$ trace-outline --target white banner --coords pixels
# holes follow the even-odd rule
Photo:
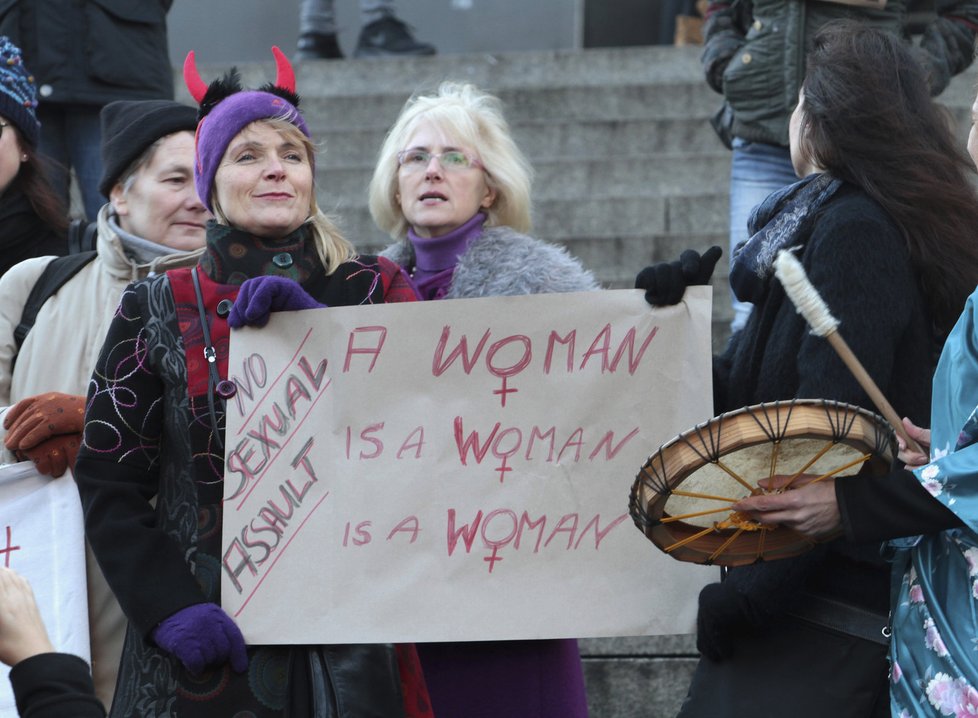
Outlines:
[[[77,489],[70,473],[58,479],[38,474],[30,461],[0,466],[0,564],[16,571],[30,581],[51,641],[57,651],[73,654],[90,661],[83,514]],[[0,716],[16,718],[17,712],[8,676],[9,668],[0,666]]]
[[[266,328],[232,332],[229,374],[239,389],[227,405],[222,601],[251,643],[327,643],[513,639],[682,633],[694,626],[698,588],[715,577],[715,570],[680,563],[659,552],[631,522],[627,500],[635,475],[650,453],[671,437],[712,416],[709,287],[695,287],[680,305],[652,310],[638,290],[625,290],[326,309],[274,315]]]

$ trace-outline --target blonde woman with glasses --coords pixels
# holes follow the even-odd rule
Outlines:
[[[406,269],[421,300],[597,290],[595,278],[562,248],[530,237],[530,194],[532,170],[512,138],[498,99],[468,84],[443,83],[435,94],[414,96],[406,104],[382,145],[370,187],[370,210],[377,225],[397,240],[382,254]],[[417,645],[436,715],[472,718],[582,718],[588,714],[578,648],[574,639]]]

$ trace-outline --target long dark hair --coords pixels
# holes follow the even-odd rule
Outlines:
[[[936,326],[943,334],[953,325],[978,281],[978,197],[972,185],[976,168],[954,136],[950,116],[931,99],[925,73],[903,40],[892,34],[845,21],[830,23],[817,33],[807,61],[801,131],[803,150],[814,163],[840,179],[856,184],[880,204],[901,229]]]
[[[27,159],[21,163],[17,174],[11,183],[10,187],[21,192],[27,199],[39,219],[55,233],[60,236],[66,235],[69,222],[67,208],[63,199],[54,189],[49,178],[48,160],[40,154],[36,148],[24,140],[22,134],[11,124],[6,127],[5,131],[15,130],[18,137],[18,145]]]

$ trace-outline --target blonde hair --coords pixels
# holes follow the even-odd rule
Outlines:
[[[434,95],[415,95],[408,100],[381,147],[369,189],[369,209],[376,225],[396,239],[406,236],[408,225],[397,198],[399,165],[397,156],[421,121],[430,122],[454,141],[475,151],[484,165],[487,185],[495,191],[495,201],[486,211],[488,226],[507,226],[524,233],[530,231],[532,168],[512,138],[509,126],[504,117],[500,100],[468,83],[443,82]]]
[[[325,268],[327,276],[331,274],[341,265],[356,256],[356,252],[352,244],[344,237],[332,218],[324,213],[319,207],[317,202],[314,179],[310,201],[309,215],[304,223],[310,225],[312,237],[316,247],[317,253]],[[254,121],[241,130],[243,131],[254,124],[263,123],[275,130],[285,139],[302,145],[310,159],[310,163],[314,178],[315,166],[316,148],[312,140],[308,137],[291,122],[282,118],[269,118]],[[220,205],[215,187],[213,193],[214,216],[219,223],[227,225],[231,224]]]

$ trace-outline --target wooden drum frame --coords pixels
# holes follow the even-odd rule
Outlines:
[[[630,513],[637,527],[659,548],[680,561],[727,566],[738,566],[799,555],[814,546],[814,541],[786,527],[762,524],[729,509],[730,505],[750,495],[773,492],[758,486],[759,480],[778,476],[790,483],[803,475],[806,481],[866,473],[877,476],[889,470],[898,451],[893,430],[879,415],[849,404],[819,399],[764,403],[722,414],[675,437],[652,454],[636,476],[630,496]]]

